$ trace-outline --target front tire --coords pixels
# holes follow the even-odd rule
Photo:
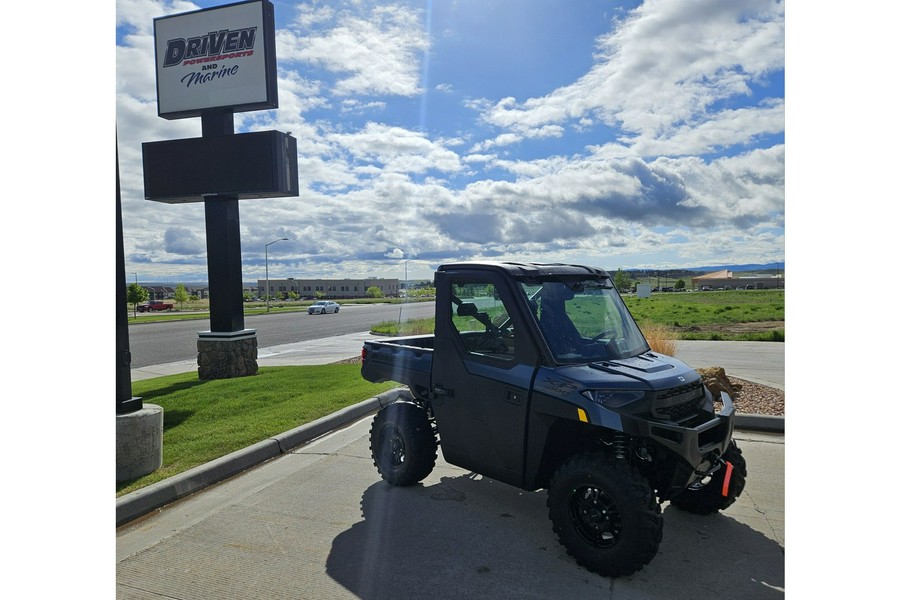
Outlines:
[[[723,496],[722,490],[726,474],[726,467],[721,467],[709,478],[693,485],[671,498],[671,504],[684,511],[696,514],[705,515],[711,514],[727,508],[733,504],[743,491],[747,474],[746,463],[738,446],[733,440],[722,457],[723,460],[731,463],[733,468],[727,494]]]
[[[436,464],[437,444],[435,432],[423,408],[411,402],[400,401],[382,408],[374,418],[370,434],[370,448],[375,465],[384,480],[394,486],[408,486],[416,484],[430,474]]]
[[[656,555],[662,538],[663,519],[657,499],[646,479],[624,461],[606,458],[599,454],[580,454],[572,457],[560,466],[549,485],[547,504],[554,531],[562,544],[578,564],[603,576],[614,577],[629,575],[639,570]]]

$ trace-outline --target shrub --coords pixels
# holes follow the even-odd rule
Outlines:
[[[646,323],[641,326],[641,330],[648,343],[653,351],[670,356],[674,356],[676,352],[677,346],[678,335],[673,328],[663,325],[651,323]]]

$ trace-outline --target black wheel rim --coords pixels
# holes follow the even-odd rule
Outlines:
[[[576,533],[586,542],[598,548],[609,548],[619,542],[622,526],[622,517],[611,497],[602,489],[592,485],[584,485],[574,490],[569,500],[569,516]]]
[[[399,429],[395,426],[391,425],[385,428],[382,435],[381,448],[382,457],[386,461],[386,465],[393,469],[398,469],[404,465],[406,454],[405,444]]]

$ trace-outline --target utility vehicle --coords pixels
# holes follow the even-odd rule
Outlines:
[[[435,466],[438,446],[446,462],[524,490],[546,489],[549,517],[558,539],[580,565],[610,578],[634,573],[650,561],[658,551],[663,529],[662,500],[693,513],[709,514],[729,507],[743,491],[747,469],[741,451],[732,439],[734,408],[728,393],[721,393],[722,410],[715,413],[714,399],[697,372],[675,358],[652,351],[604,269],[574,265],[485,262],[442,265],[435,274],[436,295],[435,334],[365,341],[361,375],[371,382],[394,381],[408,386],[409,394],[377,412],[371,428],[370,450],[380,476],[392,485],[411,486],[425,479]]]

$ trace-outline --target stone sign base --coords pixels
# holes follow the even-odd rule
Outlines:
[[[255,375],[258,371],[257,355],[258,351],[258,344],[255,330],[243,330],[236,332],[200,332],[197,344],[198,352],[198,371],[200,380],[222,379]]]

